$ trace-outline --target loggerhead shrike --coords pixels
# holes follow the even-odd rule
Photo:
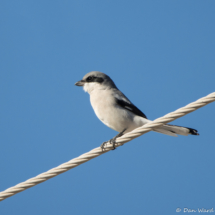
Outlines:
[[[142,126],[147,123],[151,121],[147,119],[145,114],[140,110],[117,88],[115,84],[109,76],[103,73],[97,71],[93,71],[85,75],[82,80],[75,83],[76,86],[83,86],[84,90],[90,94],[90,101],[95,113],[100,120],[106,125],[114,130],[120,132],[119,134],[110,140],[110,143],[113,144],[113,148],[115,148],[115,142],[116,138],[122,136],[123,134],[131,131],[138,127]],[[168,135],[177,137],[177,134],[186,136],[190,134],[193,135],[199,135],[197,130],[191,128],[172,125],[167,124],[152,130],[154,131]],[[101,146],[102,150],[107,142],[104,142]]]

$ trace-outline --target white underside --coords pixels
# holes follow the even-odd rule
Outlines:
[[[117,105],[115,101],[115,97],[111,94],[114,93],[110,90],[105,89],[101,84],[95,83],[85,83],[84,86],[84,91],[88,92],[90,94],[90,98],[91,104],[98,118],[107,126],[119,132],[124,131],[122,130],[126,129],[125,133],[129,132],[149,122],[151,121],[149,120],[144,118],[136,115],[131,112],[128,110],[121,107]],[[177,137],[177,134],[184,135],[186,135],[185,136],[189,134],[189,129],[182,127],[165,125],[158,128],[154,129],[154,131],[168,135]]]

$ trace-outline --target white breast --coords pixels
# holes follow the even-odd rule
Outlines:
[[[145,119],[141,117],[135,115],[131,112],[121,107],[116,104],[114,96],[112,95],[110,90],[103,90],[95,91],[95,90],[90,93],[90,101],[95,113],[100,120],[107,126],[119,132],[120,132],[125,129],[127,129],[126,132],[128,132],[146,123]]]

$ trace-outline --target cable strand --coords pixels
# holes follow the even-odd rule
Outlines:
[[[88,152],[81,155],[80,156],[60,165],[36,176],[7,189],[1,192],[0,193],[0,201],[3,201],[5,199],[25,190],[54,177],[65,172],[82,164],[109,151],[114,147],[108,142],[103,150],[99,147],[95,148]],[[183,116],[200,108],[210,103],[215,101],[215,92],[214,92],[202,98],[201,98],[196,101],[176,110],[176,111],[169,113],[164,116],[159,118],[136,129],[116,139],[116,147],[118,147],[148,132],[153,130],[155,128],[163,125]]]

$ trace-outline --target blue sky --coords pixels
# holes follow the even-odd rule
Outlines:
[[[1,28],[0,41],[0,147],[0,191],[4,190],[59,165],[92,149],[116,135],[116,132],[102,124],[96,117],[90,105],[89,96],[73,84],[94,69],[108,74],[115,82],[118,87],[148,118],[153,120],[190,103],[214,91],[215,69],[215,2],[211,0],[179,1],[138,1],[104,1],[92,0],[68,1],[64,0],[58,1],[20,1],[2,0],[0,4],[0,24]],[[200,136],[180,136],[176,138],[152,132],[146,134],[114,150],[63,174],[5,200],[0,203],[0,214],[8,215],[87,214],[101,215],[118,214],[182,214],[184,209],[215,208],[214,164],[215,138],[214,126],[215,122],[215,102],[173,122],[175,124],[194,128],[199,131]],[[178,207],[183,211],[176,213]]]

